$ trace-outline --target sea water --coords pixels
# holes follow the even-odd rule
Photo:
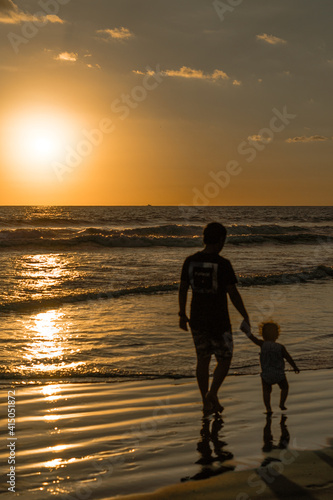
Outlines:
[[[181,267],[185,257],[202,249],[202,231],[205,224],[212,221],[222,222],[228,229],[228,238],[222,254],[232,262],[239,282],[239,286],[255,332],[261,321],[273,318],[281,325],[281,342],[285,345],[301,369],[333,368],[332,336],[333,268],[333,207],[147,207],[0,207],[0,302],[1,328],[0,375],[2,382],[41,383],[47,380],[88,382],[111,381],[138,378],[193,377],[195,367],[195,356],[190,333],[179,330],[177,296]],[[235,347],[231,373],[239,375],[259,372],[258,350],[239,330],[241,318],[230,303]]]

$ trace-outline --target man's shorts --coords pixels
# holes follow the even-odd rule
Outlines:
[[[193,340],[195,345],[196,351],[198,358],[204,358],[209,357],[214,354],[217,359],[231,359],[233,352],[233,340],[231,331],[227,331],[219,335],[212,335],[211,332],[202,330],[191,329],[192,333]]]

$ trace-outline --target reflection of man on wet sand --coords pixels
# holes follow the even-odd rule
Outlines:
[[[216,414],[214,419],[211,423],[210,417],[204,417],[202,420],[202,427],[200,433],[201,438],[197,446],[197,450],[202,457],[194,463],[202,465],[202,469],[197,473],[190,477],[182,478],[181,481],[206,479],[215,476],[231,471],[235,469],[235,465],[220,465],[224,462],[232,459],[234,454],[224,449],[227,444],[226,442],[219,439],[219,433],[223,428],[223,421],[220,415]],[[212,451],[211,444],[214,446]]]
[[[219,255],[224,245],[226,238],[226,230],[223,225],[214,222],[207,225],[204,231],[204,250],[188,257],[183,264],[179,294],[179,312],[180,320],[179,325],[181,329],[187,330],[187,323],[189,322],[197,355],[197,364],[196,375],[203,402],[204,413],[222,412],[223,408],[218,401],[217,393],[228,372],[232,358],[233,346],[231,327],[229,316],[227,294],[235,307],[243,317],[246,323],[249,324],[249,318],[240,295],[236,287],[237,279],[230,262]],[[209,387],[209,363],[214,353],[217,363],[210,388]],[[192,295],[190,319],[186,315],[187,292],[191,285]]]

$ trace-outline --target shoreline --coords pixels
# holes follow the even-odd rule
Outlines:
[[[185,383],[196,383],[195,375],[190,375],[186,376],[182,375],[178,376],[153,375],[133,376],[123,375],[125,376],[106,377],[100,376],[94,377],[60,378],[60,376],[56,376],[48,378],[15,378],[0,378],[0,391],[7,388],[9,386],[14,386],[18,388],[33,387],[39,387],[43,385],[52,385],[61,384],[59,385],[104,384],[133,383],[142,383],[155,381],[175,383],[181,381]],[[228,373],[227,378],[256,377],[260,377],[260,367],[259,365],[257,373]],[[333,368],[308,368],[308,367],[301,370],[302,373],[328,371],[328,372],[333,371]],[[293,370],[286,368],[285,372],[287,376],[293,374]],[[212,369],[211,376],[213,371]]]
[[[121,383],[48,383],[14,387],[16,400],[17,474],[17,496],[29,500],[33,498],[45,500],[51,496],[78,498],[78,492],[86,491],[88,498],[105,500],[126,495],[141,494],[141,498],[147,498],[161,488],[176,488],[183,492],[190,491],[217,484],[233,487],[228,476],[243,478],[263,463],[268,457],[279,460],[281,453],[289,458],[305,449],[310,453],[331,446],[331,422],[333,389],[329,383],[332,370],[302,371],[300,375],[288,373],[290,388],[287,413],[277,409],[279,390],[273,390],[273,415],[269,422],[264,412],[259,375],[228,376],[219,394],[222,403],[225,407],[221,418],[202,419],[201,403],[195,379],[164,379],[125,381]],[[1,390],[2,410],[6,409],[7,386]],[[1,420],[1,432],[6,439],[7,418]],[[0,453],[1,463],[6,465],[7,451]],[[13,494],[2,489],[0,495],[5,499]],[[208,480],[196,481],[192,479],[215,476]],[[250,500],[245,496],[236,500]]]

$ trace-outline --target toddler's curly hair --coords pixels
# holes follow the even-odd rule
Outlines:
[[[266,321],[268,322],[263,322],[259,327],[259,331],[265,341],[276,341],[280,334],[280,326],[276,323],[273,321]]]

